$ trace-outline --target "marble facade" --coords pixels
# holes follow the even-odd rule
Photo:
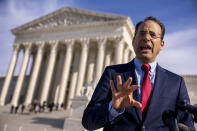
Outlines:
[[[8,103],[14,106],[21,104],[27,105],[31,104],[34,100],[38,100],[42,104],[45,102],[49,103],[53,102],[55,104],[64,104],[65,109],[70,109],[71,101],[75,96],[81,96],[85,95],[90,97],[105,67],[112,64],[118,64],[125,63],[133,59],[135,56],[132,45],[132,40],[134,33],[134,27],[129,17],[125,16],[99,12],[73,8],[65,7],[54,12],[13,29],[12,32],[16,37],[13,46],[13,53],[7,73],[1,90],[0,99],[0,105],[4,105]],[[23,58],[18,76],[11,97],[10,101],[6,102],[18,58],[20,50],[24,52]],[[24,87],[24,82],[27,76],[27,71],[29,65],[30,69],[29,79],[26,83],[26,89],[21,101],[22,94]],[[31,57],[33,62],[29,64]]]

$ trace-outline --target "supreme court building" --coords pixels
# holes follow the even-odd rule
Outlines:
[[[38,100],[42,104],[45,102],[50,103],[52,102],[56,104],[63,104],[67,110],[71,104],[71,100],[76,96],[86,95],[90,97],[105,67],[112,64],[116,64],[125,63],[131,60],[135,57],[134,51],[132,45],[132,39],[134,35],[134,27],[132,22],[128,16],[117,15],[113,14],[85,10],[76,8],[65,7],[56,11],[13,29],[12,32],[16,37],[13,46],[13,52],[5,79],[1,88],[0,101],[0,105],[10,104],[14,106],[21,104],[27,105],[31,104],[34,100]],[[24,53],[18,76],[13,76],[18,58],[20,51]],[[30,65],[30,74],[27,76],[27,69]],[[29,63],[31,58],[33,63],[29,64]]]

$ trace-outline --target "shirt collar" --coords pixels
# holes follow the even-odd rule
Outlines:
[[[141,67],[143,63],[137,58],[134,59],[135,68],[139,71],[141,71]],[[156,61],[153,62],[148,64],[151,66],[150,73],[154,73],[156,69],[157,63]]]

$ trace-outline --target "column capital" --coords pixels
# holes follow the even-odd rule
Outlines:
[[[69,46],[73,46],[74,42],[74,40],[72,39],[70,40],[64,40],[65,45],[68,47]]]
[[[82,47],[83,48],[88,49],[89,45],[89,43],[90,39],[88,38],[81,38],[80,40]]]
[[[90,40],[89,38],[80,38],[79,40],[80,42],[88,44]]]
[[[15,43],[13,46],[14,50],[18,51],[20,47],[19,43]]]
[[[123,36],[114,36],[113,40],[114,39],[117,43],[118,41],[118,43],[125,39],[123,39]]]
[[[56,44],[60,41],[56,40],[50,40],[49,43],[51,46],[52,44]]]
[[[58,46],[58,42],[60,41],[56,40],[52,40],[50,41],[49,42],[50,47],[51,45],[51,50],[54,51],[56,51]]]
[[[105,43],[107,40],[107,38],[101,38],[97,37],[96,40],[97,42],[101,43]]]
[[[124,42],[124,40],[123,36],[115,36],[114,38],[115,44],[116,42],[115,47],[118,48],[119,48],[119,47],[124,45],[123,40]]]
[[[98,43],[98,49],[104,48],[106,44],[105,44],[107,40],[107,38],[96,38],[96,39]]]
[[[43,48],[45,43],[44,41],[39,41],[34,44],[39,48]]]
[[[35,42],[36,45],[40,45],[45,44],[45,41],[39,41]]]
[[[23,45],[25,49],[26,50],[30,50],[32,46],[32,43],[30,42],[26,42],[24,43],[23,44]]]

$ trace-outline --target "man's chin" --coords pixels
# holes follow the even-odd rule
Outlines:
[[[151,58],[150,55],[146,54],[147,55],[144,54],[142,55],[137,59],[139,59],[144,63],[150,63],[151,62]]]
[[[144,53],[140,55],[142,56],[141,57],[144,59],[150,59],[151,58],[150,53]]]

